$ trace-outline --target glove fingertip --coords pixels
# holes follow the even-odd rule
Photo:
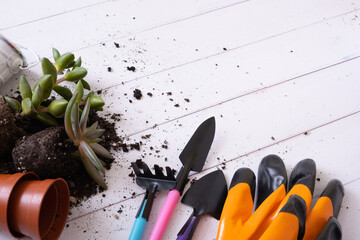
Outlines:
[[[262,159],[259,165],[258,172],[258,193],[256,203],[256,208],[258,208],[264,200],[283,184],[286,188],[287,182],[287,174],[285,166],[283,160],[279,156],[275,155],[268,155]]]
[[[253,199],[254,200],[255,191],[256,187],[256,179],[255,175],[251,169],[247,168],[239,168],[234,174],[230,185],[230,189],[240,183],[246,183],[249,185]]]
[[[316,239],[317,240],[341,240],[342,238],[342,229],[340,224],[336,218],[335,217],[331,217],[323,229],[321,233]]]
[[[297,184],[302,184],[307,186],[312,194],[313,194],[314,190],[316,173],[316,164],[314,160],[310,159],[305,159],[299,162],[298,162],[294,168],[291,173],[288,188],[289,192],[293,186]]]
[[[333,206],[333,216],[337,218],[338,215],[340,210],[342,201],[344,196],[344,189],[343,185],[340,180],[336,179],[332,179],[327,185],[321,194],[320,198],[321,197],[326,197],[330,198],[331,201]]]
[[[307,209],[305,200],[300,197],[301,196],[295,195],[291,195],[287,202],[284,206],[280,211],[280,212],[284,212],[292,214],[296,216],[299,224],[298,239],[302,239],[305,233],[305,226]]]

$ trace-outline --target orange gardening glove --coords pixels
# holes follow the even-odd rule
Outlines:
[[[283,162],[277,155],[269,155],[262,160],[259,166],[258,177],[257,199],[254,202],[255,192],[255,175],[249,168],[241,168],[235,173],[231,183],[229,192],[225,203],[220,221],[217,238],[219,240],[235,240],[260,239],[264,240],[273,239],[303,239],[305,233],[305,239],[317,239],[323,228],[326,237],[341,232],[340,228],[334,229],[340,224],[331,224],[326,228],[328,220],[331,216],[337,216],[341,203],[344,194],[342,184],[337,180],[331,181],[326,188],[311,212],[310,211],[310,205],[314,188],[316,171],[315,162],[310,159],[306,159],[298,163],[293,170],[290,177],[289,184],[287,182],[287,173]],[[286,188],[287,184],[290,191],[287,193]],[[340,239],[338,238],[328,238],[331,239]]]

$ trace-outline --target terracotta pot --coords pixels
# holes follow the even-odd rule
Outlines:
[[[33,239],[57,239],[60,235],[65,225],[69,209],[69,190],[66,182],[62,178],[55,179],[39,180],[38,176],[34,173],[29,172],[27,173],[17,173],[12,175],[8,174],[0,174],[0,231],[4,232],[16,238],[20,238],[25,236],[29,236]]]

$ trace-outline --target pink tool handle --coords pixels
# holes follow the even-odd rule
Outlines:
[[[150,237],[149,240],[161,240],[162,237],[167,225],[170,220],[172,214],[180,197],[180,193],[177,189],[172,189],[169,193],[158,217],[155,225],[153,229]]]

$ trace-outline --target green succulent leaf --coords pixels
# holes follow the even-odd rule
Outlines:
[[[64,99],[57,99],[53,101],[52,101],[47,108],[49,113],[55,117],[58,118],[60,118],[64,116],[66,108],[68,104],[68,101]]]
[[[53,57],[55,61],[56,62],[60,56],[60,55],[59,51],[55,48],[52,48]]]
[[[16,99],[9,97],[4,97],[6,102],[7,102],[12,109],[17,113],[19,113],[21,110],[21,105]]]
[[[72,109],[77,98],[77,94],[78,93],[74,94],[67,105],[65,112],[64,120],[64,124],[66,132],[69,138],[73,141],[75,140],[75,136],[73,130],[72,131],[71,115]]]
[[[22,105],[21,103],[22,109],[24,114],[30,117],[36,118],[37,116],[38,115],[33,106],[30,98],[25,98],[24,100],[23,98]]]
[[[80,147],[84,152],[87,157],[96,168],[97,169],[102,173],[104,174],[105,172],[105,170],[102,165],[95,153],[91,148],[85,141],[81,141],[80,143]]]
[[[44,100],[48,98],[50,95],[52,91],[54,83],[53,82],[52,78],[50,74],[46,74],[40,78],[35,86],[40,85],[43,92],[43,98]]]
[[[65,76],[65,78],[67,81],[71,81],[73,82],[79,80],[83,78],[87,75],[87,70],[85,68],[79,67],[74,68],[72,71],[68,72]]]
[[[55,84],[57,79],[57,71],[55,67],[50,61],[49,59],[44,57],[42,60],[41,65],[42,63],[42,69],[44,74],[50,74],[52,78],[53,82],[53,84]]]
[[[79,106],[77,102],[76,101],[72,109],[71,114],[71,122],[73,131],[76,139],[80,140],[81,138],[82,140],[82,135],[79,122]]]
[[[90,108],[90,104],[89,100],[87,100],[81,116],[80,123],[80,128],[83,133],[86,132],[86,125],[88,118]]]
[[[110,152],[102,146],[100,144],[96,143],[89,143],[88,145],[90,146],[95,153],[99,155],[109,159],[113,159],[113,158]]]
[[[100,137],[105,131],[104,129],[92,129],[94,130],[86,131],[85,138],[90,139],[92,139]]]
[[[89,128],[87,128],[86,132],[88,132],[92,130],[97,128],[98,126],[98,121],[96,121],[96,122],[92,124]]]
[[[34,90],[32,95],[31,102],[32,100],[32,104],[36,110],[37,109],[38,109],[40,105],[43,100],[43,91],[40,85],[37,85]]]
[[[90,104],[91,108],[97,109],[100,108],[105,105],[105,103],[101,97],[97,95],[92,95],[88,98],[90,98]]]
[[[107,186],[104,180],[97,170],[91,162],[91,161],[85,153],[85,152],[81,146],[80,144],[79,148],[79,152],[81,157],[81,159],[88,173],[92,178],[94,181],[105,189],[107,189]]]
[[[53,90],[65,99],[69,101],[71,99],[72,95],[72,94],[71,90],[66,87],[57,85],[56,84],[53,88]]]
[[[79,81],[76,86],[74,90],[74,93],[78,93],[78,96],[76,101],[79,103],[80,103],[83,97],[84,93],[84,89],[82,84],[81,81]]]
[[[76,61],[73,67],[76,68],[77,67],[81,67],[82,61],[81,57],[80,56]]]
[[[62,70],[66,69],[67,66],[73,61],[74,61],[74,54],[70,53],[66,53],[62,55],[55,60],[55,67],[56,67],[58,71],[62,71]]]
[[[31,98],[32,96],[32,91],[30,86],[25,76],[21,76],[19,82],[19,87],[20,93],[23,99],[27,98]]]
[[[51,126],[57,126],[58,124],[57,122],[49,113],[45,112],[40,112],[38,116],[38,119],[43,123],[46,125]]]
[[[74,66],[75,65],[75,61],[73,61],[69,63],[66,68],[70,68]]]
[[[89,139],[85,138],[87,143],[97,143],[102,141],[102,139],[98,138],[93,139]]]
[[[90,90],[91,88],[88,82],[83,79],[81,79],[82,84],[84,88],[85,89]]]

